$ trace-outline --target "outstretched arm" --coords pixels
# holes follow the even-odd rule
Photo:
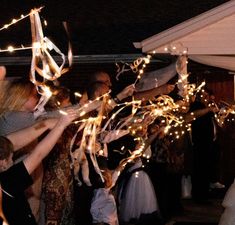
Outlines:
[[[34,171],[41,162],[48,154],[52,149],[56,143],[58,139],[62,134],[64,130],[73,120],[77,118],[77,113],[73,110],[68,110],[66,115],[62,116],[58,121],[54,127],[42,141],[40,141],[33,151],[28,155],[24,161],[23,161],[28,172],[30,174]]]
[[[172,91],[174,90],[175,86],[176,85],[168,84],[164,84],[164,85],[148,90],[134,93],[134,98],[137,100],[150,100],[154,99],[155,96],[163,94],[168,94]]]
[[[59,119],[49,119],[41,121],[35,123],[33,126],[8,134],[7,137],[12,143],[14,148],[14,151],[18,150],[28,144],[34,140],[47,130],[53,128],[58,120]]]

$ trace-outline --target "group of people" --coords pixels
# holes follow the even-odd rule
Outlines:
[[[182,106],[179,115],[184,117],[185,123],[192,123],[191,132],[182,132],[181,137],[172,143],[172,136],[165,132],[166,125],[163,117],[159,116],[153,121],[148,113],[144,114],[137,112],[133,119],[128,108],[121,110],[123,101],[130,99],[139,100],[143,106],[154,100],[156,96],[169,94],[175,89],[175,85],[167,84],[148,90],[137,92],[132,84],[128,86],[115,96],[110,97],[111,80],[107,73],[100,71],[93,75],[87,89],[78,103],[72,102],[70,90],[61,86],[56,86],[52,83],[47,84],[53,94],[39,113],[37,109],[40,96],[34,84],[27,80],[1,81],[0,108],[0,215],[5,224],[59,224],[85,224],[106,224],[113,225],[135,223],[151,224],[153,220],[158,224],[163,224],[182,208],[180,201],[181,197],[181,183],[182,175],[190,175],[192,179],[192,196],[197,202],[207,201],[213,169],[208,170],[208,165],[214,152],[215,140],[215,131],[213,115],[219,109],[211,103],[206,91],[189,101],[178,100],[178,104]],[[112,132],[118,126],[122,120],[122,127],[116,132]],[[100,132],[106,126],[110,127],[104,132]],[[87,131],[88,127],[92,128],[93,133]],[[78,121],[87,121],[81,125]],[[95,118],[97,122],[93,122],[91,118]],[[80,113],[81,108],[86,113]]]

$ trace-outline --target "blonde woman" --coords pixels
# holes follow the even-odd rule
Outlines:
[[[33,111],[39,100],[38,96],[37,91],[33,83],[28,80],[20,79],[10,81],[1,81],[0,104],[0,135],[5,136],[11,133],[27,127],[32,126],[35,122]],[[39,219],[39,214],[41,190],[43,173],[42,163],[37,168],[32,175],[34,182],[32,186],[27,190],[27,195],[30,206],[34,215],[37,220]],[[34,148],[38,141],[35,141],[27,146],[21,151],[13,156],[14,161],[19,161],[23,158]]]
[[[15,131],[31,125],[35,122],[33,114],[34,109],[37,104],[38,100],[38,94],[34,84],[27,80],[20,79],[13,81],[0,81],[0,88],[1,89],[0,96],[0,135],[4,135]]]

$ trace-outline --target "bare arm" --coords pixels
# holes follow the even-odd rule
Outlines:
[[[130,85],[124,88],[121,92],[116,95],[116,98],[120,101],[121,101],[126,98],[133,95],[133,94],[135,90],[135,88],[133,84]]]
[[[62,134],[65,128],[76,118],[77,118],[77,113],[73,110],[69,110],[68,112],[67,110],[67,115],[62,116],[59,120],[54,127],[42,141],[40,141],[33,151],[28,155],[24,161],[23,161],[28,172],[30,174],[36,169],[41,162],[48,154],[52,149],[56,143],[58,139]]]
[[[167,84],[148,90],[134,93],[134,98],[137,100],[152,100],[155,96],[163,94],[169,94],[174,89],[175,85]]]
[[[58,119],[48,119],[46,120],[37,122],[32,126],[15,132],[8,134],[7,137],[12,143],[14,148],[14,151],[18,150],[21,148],[25,146],[34,140],[47,130],[47,129],[51,129],[56,124],[57,120]]]
[[[61,111],[65,112],[65,114],[68,110],[72,110],[76,111],[78,116],[82,116],[100,107],[102,102],[100,101],[93,101],[85,103],[83,105],[77,104],[63,108],[59,109],[60,110],[49,111],[45,112],[39,116],[38,117],[42,119],[51,118],[59,118],[61,115]]]

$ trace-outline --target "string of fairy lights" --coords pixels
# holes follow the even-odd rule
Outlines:
[[[22,20],[37,12],[40,12],[43,7],[38,7],[40,8],[33,9],[26,15],[20,14],[22,15],[18,18],[13,18],[10,23],[6,24],[3,25],[0,29],[0,31],[6,29]]]
[[[14,25],[22,20],[26,19],[27,18],[31,15],[37,13],[35,12],[39,12],[45,7],[38,7],[40,8],[32,9],[29,13],[25,15],[21,14],[22,15],[18,18],[14,18],[8,23],[3,25],[0,29],[0,31],[7,29],[13,25]],[[23,45],[20,46],[22,47],[17,47],[9,46],[4,49],[0,49],[0,53],[5,52],[11,52],[9,53],[16,51],[26,50],[30,50],[36,46],[30,46],[26,47]],[[45,26],[47,23],[48,22],[44,22]]]

